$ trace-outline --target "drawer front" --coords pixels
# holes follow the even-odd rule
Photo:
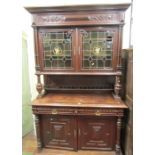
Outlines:
[[[60,115],[74,115],[72,114],[76,113],[77,110],[76,109],[68,108],[53,107],[32,107],[34,115],[35,114],[45,114]]]
[[[99,116],[97,117],[102,116],[123,116],[123,109],[106,108],[74,108],[58,107],[32,107],[34,115],[35,114],[44,114],[61,115],[72,115],[89,116]]]
[[[94,108],[90,109],[78,109],[78,110],[77,114],[80,115],[87,115],[90,116],[88,115],[93,116],[123,116],[123,110],[122,109],[118,109],[104,108]]]
[[[104,13],[100,13],[92,14],[93,13],[85,14],[87,13],[79,14],[65,14],[65,12],[62,16],[62,14],[52,15],[54,14],[45,14],[47,13],[41,14],[37,14],[33,15],[33,24],[36,26],[46,26],[69,25],[101,25],[106,24],[104,25],[111,24],[120,24],[124,23],[124,14],[120,12],[102,12]]]

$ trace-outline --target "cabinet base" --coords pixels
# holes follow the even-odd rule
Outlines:
[[[90,151],[86,150],[82,150],[74,151],[65,150],[53,149],[48,149],[44,148],[39,152],[34,153],[34,155],[49,155],[47,154],[54,155],[63,155],[61,154],[66,155],[89,155],[91,152],[91,155],[116,155],[116,152],[114,151],[94,151],[90,150],[92,151],[88,150]],[[121,153],[120,155],[122,155]]]

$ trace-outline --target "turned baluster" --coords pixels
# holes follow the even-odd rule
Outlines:
[[[114,97],[116,98],[120,98],[119,94],[120,95],[121,86],[120,81],[120,76],[116,76],[114,90],[114,94],[115,92]]]
[[[118,117],[117,120],[117,131],[116,144],[116,155],[121,155],[121,151],[120,142],[121,130],[121,126],[122,122],[121,118]]]
[[[38,151],[40,151],[42,147],[41,139],[40,126],[40,122],[39,115],[35,115],[35,121],[36,129],[37,143],[37,147]]]
[[[41,97],[42,95],[43,86],[41,82],[40,75],[37,75],[37,83],[36,88],[38,92],[38,97]]]

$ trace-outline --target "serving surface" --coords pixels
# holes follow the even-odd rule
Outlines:
[[[34,106],[46,106],[69,107],[97,107],[121,108],[127,108],[127,106],[121,100],[117,99],[114,98],[113,95],[109,94],[93,94],[95,93],[90,94],[86,94],[62,93],[50,93],[52,94],[48,94],[41,98],[37,99],[34,100],[32,104]]]

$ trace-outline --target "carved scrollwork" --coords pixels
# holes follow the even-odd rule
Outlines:
[[[87,31],[83,30],[85,29],[80,29],[80,34],[85,35],[83,36],[88,37],[88,35]]]
[[[88,16],[88,19],[91,21],[98,21],[111,20],[113,16],[111,15],[94,15],[92,16]]]
[[[65,21],[65,17],[61,15],[52,16],[54,15],[50,16],[42,16],[41,18],[43,22],[50,22],[48,23],[55,22],[61,22]]]
[[[66,36],[67,34],[67,37],[70,37],[72,35],[73,31],[73,29],[71,29],[67,32]]]

